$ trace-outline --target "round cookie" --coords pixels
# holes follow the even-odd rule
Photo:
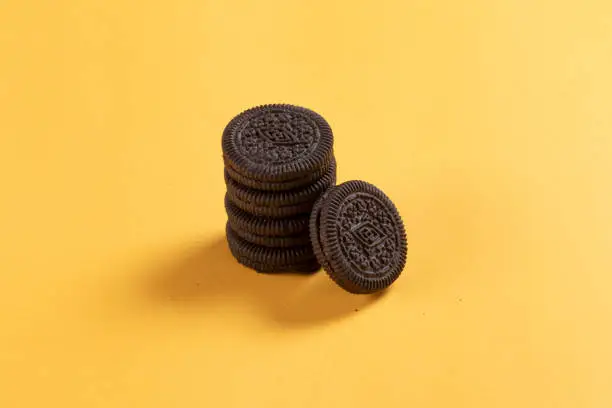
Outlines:
[[[236,197],[230,197],[228,193],[227,195],[230,201],[237,207],[246,212],[256,216],[264,217],[277,218],[296,217],[302,215],[308,215],[311,211],[315,201],[315,198],[311,201],[297,204],[273,206],[257,205],[240,199]]]
[[[309,220],[309,233],[311,245],[313,246],[313,251],[317,259],[325,270],[329,270],[330,266],[323,252],[320,241],[319,228],[320,219],[322,207],[326,200],[329,193],[332,189],[328,189],[324,194],[322,194],[313,207]]]
[[[283,236],[269,236],[254,234],[250,232],[240,229],[237,225],[233,224],[231,219],[228,219],[230,226],[235,234],[244,240],[257,245],[275,248],[286,248],[298,246],[310,245],[310,235],[305,231],[302,233],[297,235]]]
[[[273,237],[280,237],[296,235],[308,231],[308,225],[309,219],[307,214],[292,217],[280,218],[275,218],[256,216],[246,212],[232,203],[226,195],[225,200],[225,206],[229,221],[232,226],[238,229],[258,235]]]
[[[399,277],[405,266],[407,254],[407,243],[404,225],[395,205],[381,190],[364,181],[349,181],[327,191],[316,204],[311,215],[310,224],[311,239],[316,257],[330,276],[339,286],[352,293],[364,294],[377,292],[388,287]]]
[[[314,272],[318,263],[310,246],[304,246],[288,248],[272,248],[256,245],[248,242],[239,237],[231,228],[228,222],[226,226],[226,235],[230,250],[235,258],[243,264],[260,272],[287,272],[291,271],[300,272]]]
[[[284,104],[274,104],[255,107],[243,112],[231,120],[223,132],[222,141],[223,156],[226,166],[230,166],[238,173],[250,179],[275,182],[304,178],[329,164],[333,155],[333,135],[329,125],[322,116],[306,108]]]
[[[323,176],[329,169],[332,163],[328,163],[326,166],[300,178],[282,181],[283,182],[263,181],[249,178],[241,174],[232,168],[231,165],[226,165],[225,170],[231,178],[246,187],[264,191],[283,191],[295,189],[307,186],[311,184]]]
[[[252,261],[248,258],[236,254],[230,246],[233,255],[238,262],[243,265],[260,273],[287,273],[294,272],[292,273],[311,274],[320,270],[321,266],[314,257],[312,260],[296,264],[276,265],[272,265],[264,264]]]
[[[322,177],[306,187],[287,191],[273,192],[257,190],[245,187],[230,177],[227,171],[225,173],[225,179],[228,195],[233,202],[237,200],[249,203],[256,206],[273,207],[278,207],[299,204],[309,202],[313,202],[326,190],[335,184],[336,180],[336,166],[334,161],[326,173]]]

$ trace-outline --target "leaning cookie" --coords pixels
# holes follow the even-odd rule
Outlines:
[[[320,199],[315,206],[310,218],[310,233],[315,255],[331,278],[340,286],[349,292],[362,294],[380,291],[391,285],[400,275],[405,267],[407,255],[407,243],[404,225],[395,205],[381,190],[370,184],[363,181],[350,181],[329,189]]]

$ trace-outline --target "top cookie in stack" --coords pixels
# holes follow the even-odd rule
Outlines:
[[[284,272],[288,271],[311,272],[319,269],[308,235],[308,217],[315,202],[323,192],[336,183],[336,166],[333,150],[333,135],[330,127],[323,117],[308,109],[290,105],[264,105],[246,111],[232,119],[224,130],[222,142],[227,190],[226,205],[228,216],[227,236],[233,255],[243,264],[261,272]]]

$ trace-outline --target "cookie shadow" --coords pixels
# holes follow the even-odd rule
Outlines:
[[[283,325],[298,324],[313,324],[342,318],[355,313],[372,304],[383,295],[353,295],[339,288],[322,270],[312,275],[290,274],[261,274],[239,264],[230,253],[224,236],[209,243],[194,247],[175,256],[167,263],[146,274],[146,294],[152,301],[186,307],[201,307],[214,311],[217,307],[221,308],[233,302],[249,302],[250,310]]]

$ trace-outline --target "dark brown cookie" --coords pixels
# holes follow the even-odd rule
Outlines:
[[[230,177],[227,171],[225,173],[225,179],[228,195],[233,202],[237,200],[249,203],[255,206],[272,207],[279,207],[293,205],[310,202],[314,202],[324,191],[335,184],[336,180],[336,167],[334,161],[326,173],[322,177],[306,187],[285,191],[274,192],[257,190],[242,186],[241,184]]]
[[[308,245],[304,246],[288,248],[271,248],[250,243],[239,237],[232,229],[228,223],[226,227],[226,235],[229,247],[233,255],[239,262],[260,272],[288,272],[292,271],[299,272],[314,272],[318,263],[312,251],[312,247]]]
[[[246,257],[240,255],[234,252],[234,251],[230,246],[230,249],[236,260],[241,264],[260,273],[267,273],[271,274],[276,273],[288,273],[311,274],[319,271],[321,267],[317,260],[314,258],[309,261],[307,261],[295,264],[272,265],[255,262]]]
[[[384,289],[392,284],[402,272],[405,266],[407,254],[407,243],[404,225],[396,207],[384,193],[374,186],[363,181],[350,181],[330,189],[317,203],[311,215],[310,226],[311,239],[315,254],[329,275],[340,286],[351,293],[372,293]]]
[[[251,188],[264,191],[283,191],[295,189],[307,186],[313,183],[324,175],[328,170],[331,164],[329,162],[326,166],[311,173],[303,177],[295,179],[287,180],[280,182],[264,181],[252,179],[241,174],[232,168],[231,165],[226,165],[225,169],[230,177],[242,185]]]
[[[307,230],[300,234],[287,236],[268,236],[255,234],[241,229],[237,225],[233,224],[231,219],[227,219],[234,233],[246,241],[257,245],[274,248],[286,248],[298,246],[310,245],[310,237]]]
[[[330,189],[322,194],[313,207],[309,220],[309,232],[311,245],[313,246],[313,252],[325,270],[329,270],[330,266],[323,252],[320,241],[319,226],[322,207],[326,200],[329,193],[332,189]]]
[[[245,177],[256,180],[279,182],[304,178],[329,164],[333,155],[333,135],[330,127],[322,116],[306,108],[283,104],[274,104],[255,107],[240,114],[231,120],[224,130],[222,140],[223,157],[226,165]]]
[[[282,218],[292,218],[310,214],[315,201],[314,198],[312,201],[298,204],[273,206],[257,205],[247,201],[244,201],[236,197],[230,197],[228,193],[229,200],[237,207],[246,212],[259,217]]]
[[[308,230],[308,214],[301,215],[294,217],[276,218],[256,216],[246,212],[235,205],[225,196],[225,206],[229,221],[232,227],[257,235],[273,237],[282,237],[302,234]]]

